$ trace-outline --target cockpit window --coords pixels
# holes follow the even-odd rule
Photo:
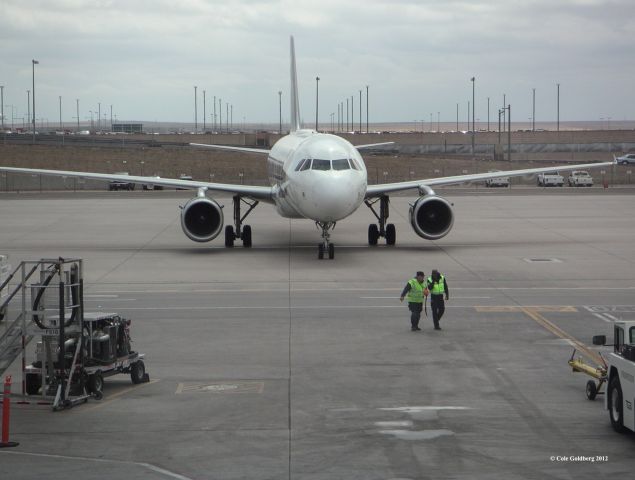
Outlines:
[[[332,166],[333,170],[347,170],[351,168],[347,159],[338,159],[336,160],[332,160]]]
[[[349,161],[352,168],[352,169],[357,170],[361,170],[361,169],[355,159],[351,158],[350,157]]]
[[[326,160],[314,159],[312,163],[312,170],[320,170],[324,171],[332,169],[331,168],[331,162],[330,160]]]
[[[295,171],[299,171],[302,170],[303,167],[308,160],[309,162],[309,159],[302,159],[298,164],[295,169]]]
[[[299,170],[302,171],[309,170],[311,167],[311,159],[304,159],[300,165]]]

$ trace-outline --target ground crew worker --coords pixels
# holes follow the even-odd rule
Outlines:
[[[449,300],[449,289],[445,277],[436,270],[432,270],[431,276],[427,278],[426,286],[430,293],[431,304],[434,326],[435,330],[441,330],[439,323],[445,311],[444,298],[445,295],[445,300]]]
[[[415,278],[410,279],[401,293],[400,300],[402,303],[407,294],[408,306],[411,313],[411,331],[420,331],[419,324],[421,313],[423,307],[424,297],[429,295],[424,282],[425,276],[423,271],[417,271]]]

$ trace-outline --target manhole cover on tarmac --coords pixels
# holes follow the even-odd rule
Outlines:
[[[263,392],[264,388],[264,382],[252,381],[225,381],[221,382],[204,382],[206,383],[193,382],[179,383],[175,394],[200,393],[227,394],[259,394]]]

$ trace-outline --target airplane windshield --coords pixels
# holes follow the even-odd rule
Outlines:
[[[312,163],[312,170],[319,170],[326,171],[331,169],[331,162],[330,160],[326,160],[314,159]]]
[[[295,170],[296,171],[307,170],[309,167],[310,169],[311,160],[309,159],[302,159],[298,164]]]
[[[332,166],[333,170],[346,170],[350,169],[349,163],[347,159],[339,159],[335,160],[332,160]]]
[[[358,164],[355,160],[356,159],[350,158],[349,161],[352,168],[352,169],[356,170],[360,170],[360,168]]]

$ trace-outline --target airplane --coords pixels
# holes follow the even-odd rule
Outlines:
[[[208,191],[231,193],[233,197],[233,224],[225,225],[225,247],[233,247],[236,240],[241,239],[244,247],[252,247],[252,228],[243,221],[260,202],[273,204],[281,217],[313,220],[321,231],[321,241],[318,245],[318,259],[335,257],[335,246],[329,238],[336,223],[351,215],[364,203],[378,220],[368,226],[368,245],[377,245],[379,238],[384,238],[387,245],[396,244],[396,225],[387,222],[389,217],[389,193],[416,189],[420,195],[410,208],[410,223],[417,235],[428,240],[437,240],[447,235],[453,227],[454,217],[451,203],[434,193],[433,187],[479,181],[502,176],[525,176],[550,171],[566,171],[608,166],[616,162],[607,162],[493,172],[414,180],[393,183],[368,185],[367,171],[360,150],[393,143],[387,142],[355,146],[342,137],[301,128],[294,40],[291,36],[290,41],[291,112],[290,133],[277,141],[270,150],[253,148],[190,143],[192,147],[210,148],[267,155],[269,186],[255,186],[217,183],[178,179],[54,170],[5,167],[0,166],[0,171],[117,181],[197,190],[197,195],[181,207],[181,227],[186,236],[195,242],[208,242],[220,235],[224,224],[223,205],[206,195]],[[244,204],[247,211],[241,211]]]

